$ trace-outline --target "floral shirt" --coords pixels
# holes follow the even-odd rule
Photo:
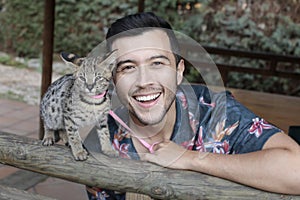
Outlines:
[[[208,152],[223,154],[236,154],[247,153],[261,150],[266,141],[275,133],[281,132],[281,130],[270,124],[263,119],[253,113],[234,99],[231,93],[227,91],[215,93],[211,91],[206,87],[202,85],[181,85],[178,89],[176,96],[176,122],[174,126],[172,135],[170,139],[174,142],[189,150]],[[135,149],[129,132],[111,117],[108,120],[113,147],[119,152],[120,157],[131,159],[140,159]],[[125,199],[125,194],[116,193],[112,191],[107,191],[96,188],[86,187],[90,200],[107,199]],[[122,119],[126,123],[128,119],[127,111],[123,106],[115,111]]]

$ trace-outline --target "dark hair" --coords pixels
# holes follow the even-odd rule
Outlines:
[[[180,50],[178,41],[176,37],[170,24],[166,21],[160,17],[156,16],[153,12],[144,12],[143,13],[139,13],[126,16],[115,21],[111,26],[106,34],[107,48],[110,52],[113,41],[120,37],[128,36],[132,36],[139,35],[148,30],[154,30],[149,28],[153,27],[160,28],[168,35],[171,47],[176,60],[176,64],[178,64],[181,58],[179,54]],[[142,29],[146,27],[148,29]]]

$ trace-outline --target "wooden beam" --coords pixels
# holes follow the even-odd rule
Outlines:
[[[37,173],[25,170],[18,170],[18,171],[8,176],[1,179],[0,181],[0,185],[4,185],[8,187],[12,187],[21,190],[27,190],[33,187],[37,184],[44,181],[49,177],[38,173]]]
[[[144,12],[145,4],[145,0],[138,0],[138,12]]]
[[[19,199],[26,200],[55,200],[55,199],[47,197],[40,195],[30,193],[22,190],[18,190],[18,189],[5,186],[0,185],[0,200],[21,200]]]
[[[272,53],[260,52],[250,51],[231,49],[218,47],[208,46],[201,46],[210,54],[215,54],[223,56],[243,57],[247,58],[256,59],[269,60],[279,62],[298,63],[299,65],[300,61],[300,57],[298,56],[285,55]],[[197,45],[192,44],[188,43],[180,43],[180,46],[183,51],[199,51],[199,46]]]
[[[272,76],[276,76],[282,78],[300,79],[300,73],[289,72],[283,71],[279,71],[275,69],[266,69],[247,67],[237,66],[225,64],[217,63],[207,63],[195,60],[196,59],[191,59],[188,61],[194,65],[194,66],[199,67],[202,69],[209,69],[213,67],[217,66],[221,74],[222,73],[224,72],[221,71],[226,71],[225,73],[236,72],[244,73],[248,73],[257,75]]]
[[[92,153],[85,162],[75,161],[71,154],[70,149],[62,145],[58,145],[47,147],[42,146],[40,140],[33,139],[6,133],[0,133],[0,162],[5,164],[64,179],[87,185],[93,186],[125,192],[125,191],[145,194],[157,199],[218,199],[221,197],[225,199],[259,199],[262,197],[265,199],[280,199],[285,198],[300,199],[300,196],[288,196],[266,192],[235,183],[230,181],[191,171],[173,170],[161,167],[150,163],[132,160],[116,158],[110,158],[101,154]]]

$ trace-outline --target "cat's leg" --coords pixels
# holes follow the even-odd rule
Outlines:
[[[66,146],[69,146],[69,143],[67,133],[65,130],[60,130],[59,132],[59,136],[60,138]]]
[[[42,141],[42,145],[47,146],[53,145],[55,140],[55,131],[51,130],[49,130],[46,126],[44,129],[44,136]]]
[[[106,119],[102,119],[98,125],[96,127],[98,137],[100,141],[101,149],[103,153],[109,156],[116,157],[120,156],[119,155],[119,152],[113,148],[110,140],[110,136],[108,127]]]
[[[79,133],[78,128],[78,127],[75,123],[74,125],[74,121],[69,119],[65,119],[65,123],[67,135],[68,140],[72,153],[75,158],[75,160],[81,160],[79,161],[86,160],[88,157],[88,153],[85,148],[83,148],[82,140]]]
[[[109,131],[107,127],[103,127],[99,128],[97,126],[97,134],[100,141],[101,149],[103,153],[109,156],[116,157],[119,155],[119,152],[113,148],[111,142],[110,143]]]

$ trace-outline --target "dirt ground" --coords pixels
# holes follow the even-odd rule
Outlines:
[[[41,73],[34,69],[23,68],[19,68],[3,65],[0,64],[0,98],[4,98],[17,100],[25,102],[31,105],[38,105],[40,100],[41,75]],[[59,75],[54,73],[52,80],[57,79]]]

